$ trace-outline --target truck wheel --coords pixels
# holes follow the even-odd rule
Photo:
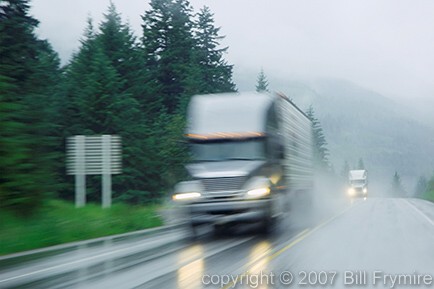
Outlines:
[[[193,241],[195,241],[197,239],[198,235],[198,225],[194,224],[189,224],[189,234],[190,234],[189,238]]]
[[[227,227],[223,224],[217,224],[213,226],[213,232],[214,236],[219,237],[223,236],[227,231]]]
[[[259,233],[263,235],[268,235],[273,231],[276,221],[274,218],[270,217],[269,217],[265,219],[260,223]]]

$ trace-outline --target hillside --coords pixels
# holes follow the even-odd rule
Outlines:
[[[409,112],[405,107],[378,93],[361,87],[347,81],[332,79],[324,79],[311,81],[295,82],[282,81],[271,79],[270,88],[284,92],[293,99],[296,104],[304,110],[312,104],[323,127],[329,146],[331,162],[337,173],[341,173],[345,159],[352,166],[356,165],[359,158],[363,158],[366,167],[370,172],[371,183],[388,189],[395,171],[398,171],[407,190],[412,193],[417,179],[422,175],[430,176],[434,168],[434,129],[424,124],[415,117],[411,117]]]

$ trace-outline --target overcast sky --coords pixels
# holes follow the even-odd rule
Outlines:
[[[230,47],[226,59],[235,66],[235,80],[245,71],[258,72],[262,66],[269,78],[337,77],[349,80],[392,97],[421,98],[434,97],[434,0],[388,0],[295,0],[192,0],[191,4],[197,12],[203,5],[209,6],[215,15],[216,25],[221,27],[221,33],[227,37],[222,44]],[[47,38],[61,57],[63,62],[67,62],[73,52],[78,50],[88,14],[99,24],[109,4],[109,0],[33,0],[31,14],[40,21],[38,33],[42,38]],[[137,35],[141,34],[141,16],[149,7],[149,1],[139,0],[113,0],[124,20],[129,22]]]

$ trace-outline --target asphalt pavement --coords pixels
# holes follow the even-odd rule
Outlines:
[[[282,219],[270,235],[258,235],[254,225],[229,228],[223,235],[215,236],[209,228],[203,228],[201,237],[193,241],[187,239],[171,247],[156,246],[152,254],[133,256],[137,246],[149,246],[149,236],[137,243],[119,244],[107,251],[82,251],[78,259],[70,255],[64,262],[89,262],[103,253],[130,249],[129,260],[116,259],[99,267],[82,266],[80,272],[62,282],[46,283],[34,283],[31,288],[144,288],[148,289],[161,288],[193,289],[198,288],[374,288],[434,288],[434,204],[418,199],[370,198],[316,204],[315,211],[295,210]],[[181,225],[177,230],[154,238],[154,242],[160,243],[169,238],[181,241],[186,234]],[[31,274],[30,267],[23,266],[8,272],[0,272],[0,277],[15,272],[18,279],[21,274]],[[47,266],[58,266],[63,257],[57,256]],[[95,270],[100,270],[99,274],[95,274]]]

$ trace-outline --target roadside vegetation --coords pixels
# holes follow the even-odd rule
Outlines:
[[[0,5],[0,211],[6,210],[30,218],[51,199],[72,201],[74,188],[74,178],[65,174],[65,144],[68,137],[78,135],[116,134],[122,138],[122,173],[112,177],[114,201],[134,205],[149,205],[165,198],[165,193],[185,174],[183,164],[188,157],[186,147],[181,145],[185,121],[185,110],[191,96],[195,94],[236,91],[232,78],[232,66],[223,58],[228,48],[220,45],[223,38],[219,28],[215,26],[212,12],[206,6],[195,12],[187,0],[151,0],[147,9],[138,12],[142,17],[142,31],[133,32],[129,25],[117,11],[113,3],[109,5],[101,23],[95,23],[89,18],[78,49],[65,65],[61,64],[59,56],[48,41],[39,37],[35,31],[39,23],[29,12],[32,0],[4,0]],[[100,190],[101,181],[99,176],[87,176],[86,181],[88,202],[101,202]]]
[[[162,225],[162,221],[157,212],[158,206],[154,205],[144,207],[140,206],[132,206],[124,204],[115,204],[109,209],[102,209],[100,205],[90,204],[82,208],[75,208],[72,204],[62,201],[51,201],[46,204],[36,213],[30,218],[20,217],[10,212],[4,211],[0,211],[0,255],[55,245],[65,243],[117,234],[154,227]]]
[[[434,202],[434,176],[428,181],[423,177],[420,178],[418,183],[416,187],[416,194],[419,193],[423,199],[430,200],[428,201]]]

